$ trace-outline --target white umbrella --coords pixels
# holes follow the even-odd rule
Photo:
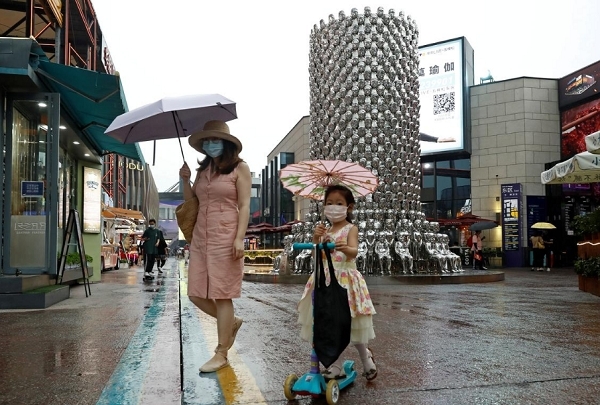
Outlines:
[[[596,154],[600,154],[600,131],[596,132],[586,136],[585,139],[586,147],[587,151]]]
[[[217,94],[203,94],[197,95],[174,97],[167,97],[117,116],[104,133],[120,141],[125,144],[178,137],[182,155],[181,136],[185,137],[202,129],[207,121],[216,120],[226,122],[237,118],[235,102]]]
[[[541,173],[541,180],[542,184],[558,184],[581,183],[589,183],[600,182],[600,155],[588,152],[581,152],[571,158],[557,164],[552,168]]]

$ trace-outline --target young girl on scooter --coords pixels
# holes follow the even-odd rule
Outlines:
[[[344,186],[335,185],[327,188],[324,199],[324,212],[331,225],[329,229],[321,223],[316,226],[313,237],[313,243],[330,242],[335,242],[335,249],[332,253],[332,258],[335,268],[335,274],[338,281],[348,292],[348,301],[352,317],[351,334],[351,342],[356,347],[363,365],[363,374],[369,382],[377,377],[377,370],[372,351],[367,347],[367,343],[375,337],[372,317],[376,312],[373,305],[364,279],[356,267],[355,260],[358,250],[358,228],[351,223],[351,214],[355,201],[351,190]],[[311,294],[313,290],[315,281],[313,272],[308,280],[302,297],[298,305],[299,316],[298,321],[301,326],[301,338],[312,343],[313,313]],[[326,379],[341,378],[345,377],[342,366],[343,362],[340,358],[322,373]],[[329,272],[326,271],[326,284],[330,283]]]

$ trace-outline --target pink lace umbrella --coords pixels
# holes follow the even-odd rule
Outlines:
[[[322,199],[325,193],[327,186],[339,184],[348,187],[353,193],[355,197],[360,197],[372,193],[376,190],[378,183],[377,177],[369,170],[364,168],[358,164],[337,160],[312,160],[289,165],[280,170],[280,179],[284,187],[296,195],[318,200]]]

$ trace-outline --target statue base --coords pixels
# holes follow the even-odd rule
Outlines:
[[[501,281],[505,280],[505,272],[496,270],[466,270],[462,272],[437,274],[424,273],[386,276],[364,276],[367,285],[391,285],[396,284],[400,285],[413,284],[417,285],[440,284],[450,284],[483,283]],[[272,272],[251,272],[245,271],[243,279],[245,281],[279,284],[306,284],[309,274],[280,274]]]

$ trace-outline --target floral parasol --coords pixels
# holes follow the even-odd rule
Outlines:
[[[348,187],[356,197],[364,196],[375,191],[378,184],[378,179],[371,171],[355,163],[337,160],[312,160],[289,165],[280,170],[280,179],[284,187],[296,195],[319,200],[324,196],[326,188],[331,185],[342,185]]]

